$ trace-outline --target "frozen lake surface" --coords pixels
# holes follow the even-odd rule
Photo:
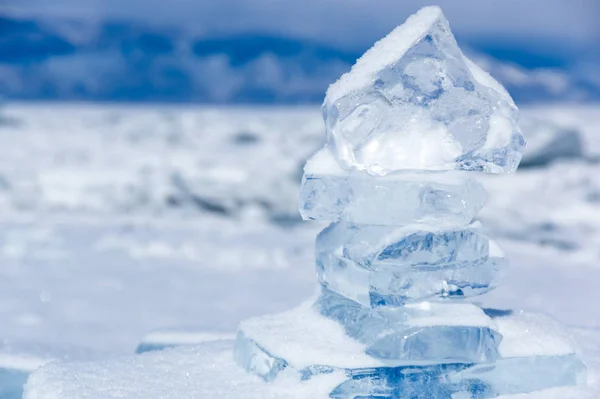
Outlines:
[[[322,143],[323,127],[318,108],[214,108],[162,106],[7,104],[0,117],[0,339],[55,346],[73,345],[118,355],[133,353],[143,335],[152,330],[173,327],[195,327],[209,332],[230,334],[247,317],[285,310],[296,305],[315,292],[313,239],[323,225],[300,221],[296,208],[302,164]],[[514,176],[495,176],[482,179],[491,199],[480,215],[489,236],[501,245],[512,265],[507,281],[492,293],[474,299],[489,306],[540,311],[554,316],[573,328],[588,356],[598,356],[600,348],[594,338],[600,326],[600,307],[596,306],[600,270],[600,106],[540,106],[524,110],[524,114],[578,129],[586,152],[582,157],[558,160],[542,167],[522,169]]]

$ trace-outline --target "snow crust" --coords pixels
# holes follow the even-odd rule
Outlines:
[[[232,355],[232,341],[225,340],[202,345],[192,348],[179,348],[100,362],[86,363],[69,363],[53,364],[43,368],[32,375],[28,381],[22,399],[123,399],[170,399],[193,398],[294,399],[326,399],[330,391],[344,379],[340,374],[332,374],[316,377],[306,382],[301,382],[296,374],[284,375],[275,381],[268,384],[256,377],[247,373],[234,363]]]
[[[533,356],[560,356],[574,354],[578,351],[573,338],[562,325],[551,318],[546,316],[523,311],[519,311],[515,316],[496,318],[497,327],[504,338],[499,347],[500,355],[505,358]]]

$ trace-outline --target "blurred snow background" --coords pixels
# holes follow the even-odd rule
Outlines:
[[[313,238],[322,225],[300,221],[296,208],[298,187],[304,161],[323,143],[323,129],[318,108],[252,107],[216,108],[195,106],[46,104],[11,103],[4,106],[0,128],[0,321],[2,337],[47,344],[78,345],[115,353],[132,353],[142,335],[153,329],[182,326],[217,332],[231,332],[244,317],[287,309],[312,293],[314,286]],[[489,176],[483,180],[490,193],[490,202],[480,215],[491,236],[499,239],[513,265],[507,284],[480,300],[492,306],[527,308],[552,314],[575,327],[600,329],[600,311],[593,306],[600,274],[600,179],[600,131],[600,107],[591,105],[528,106],[523,113],[530,145],[523,166],[515,176]]]

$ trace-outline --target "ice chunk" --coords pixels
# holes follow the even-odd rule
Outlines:
[[[560,126],[550,122],[529,117],[530,118],[521,118],[520,125],[527,138],[528,144],[526,148],[520,166],[524,167],[543,166],[557,159],[572,158],[582,158],[584,155],[581,133],[576,129],[568,127]]]
[[[388,225],[402,225],[414,223],[429,223],[439,225],[452,225],[469,223],[486,202],[486,193],[481,184],[461,173],[445,173],[427,172],[417,173],[405,172],[376,177],[341,169],[329,151],[321,150],[307,162],[301,188],[299,209],[303,219],[324,220],[329,221],[344,220],[355,223],[362,223]]]
[[[424,225],[399,227],[372,225],[360,225],[338,222],[331,225],[319,234],[316,241],[317,275],[321,284],[328,289],[368,307],[387,305],[399,305],[431,299],[437,297],[462,297],[478,295],[491,290],[500,282],[506,262],[499,249],[482,234],[476,225],[446,230]]]
[[[238,344],[241,338],[253,341],[258,349],[266,353],[268,357],[283,359],[289,367],[298,370],[306,370],[316,366],[327,366],[338,369],[349,369],[385,366],[383,362],[366,354],[366,346],[347,335],[342,325],[331,319],[323,316],[313,308],[315,298],[304,303],[294,309],[282,313],[262,316],[245,320],[239,326]],[[239,364],[245,365],[249,363],[236,356]],[[240,350],[239,353],[247,353],[251,355],[251,351]]]
[[[4,339],[6,340],[0,340],[0,398],[5,399],[21,399],[23,392],[23,387],[30,373],[43,365],[56,360],[76,360],[89,359],[102,356],[102,354],[96,353],[88,349],[76,347],[59,347],[41,344],[33,342],[24,342]]]
[[[477,380],[467,380],[454,383],[448,381],[449,376],[455,375],[457,371],[470,367],[467,365],[454,364],[420,367],[403,367],[374,369],[352,375],[350,379],[341,384],[330,393],[330,399],[426,399],[485,398],[486,387]]]
[[[190,346],[197,345],[202,343],[220,340],[231,340],[235,338],[235,334],[222,332],[209,331],[193,328],[179,328],[177,329],[171,329],[157,330],[147,334],[142,339],[136,350],[136,353],[142,353],[180,346]]]
[[[374,309],[368,308],[324,288],[315,306],[321,314],[341,324],[348,335],[366,346],[365,353],[384,362],[387,366],[449,364],[456,363],[491,363],[497,358],[499,341],[503,338],[496,330],[494,322],[475,305],[464,303],[442,302],[424,302],[406,305],[401,307],[379,307]]]
[[[556,387],[585,384],[586,374],[586,367],[576,353],[576,346],[567,332],[557,323],[545,316],[532,313],[519,312],[518,314],[494,318],[503,337],[499,350],[501,359],[492,365],[478,365],[463,371],[452,377],[454,381],[473,379],[478,379],[488,386],[491,392],[498,394],[509,394],[524,393]]]
[[[243,332],[239,332],[237,338],[234,353],[234,358],[239,365],[247,371],[260,377],[267,382],[274,380],[283,369],[287,368],[287,362],[280,358],[273,356],[263,349],[258,343],[251,339],[247,338]]]
[[[493,321],[474,305],[453,303],[422,303],[394,309],[374,310],[363,307],[354,302],[324,290],[315,305],[305,303],[297,308],[280,314],[264,316],[242,321],[236,345],[236,361],[244,368],[268,381],[274,380],[281,371],[288,368],[298,371],[304,378],[337,370],[364,370],[373,368],[460,363],[484,363],[493,361],[497,356],[497,349],[501,336],[495,331]]]
[[[343,373],[333,373],[314,377],[308,381],[301,381],[296,372],[282,373],[279,378],[271,383],[266,383],[255,376],[247,373],[234,362],[232,354],[233,341],[217,341],[193,347],[184,347],[97,362],[51,363],[32,374],[27,383],[23,399],[124,399],[218,398],[245,399],[327,399],[330,391],[344,380]]]
[[[495,173],[512,172],[517,168],[524,143],[518,124],[518,111],[511,97],[501,85],[464,56],[458,46],[447,21],[439,7],[425,7],[377,43],[359,59],[350,72],[345,74],[329,88],[323,105],[323,114],[327,131],[327,144],[343,168],[366,171],[371,174],[381,175],[400,170],[414,169],[447,170],[451,169],[476,170]]]

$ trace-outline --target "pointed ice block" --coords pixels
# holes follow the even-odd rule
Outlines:
[[[486,192],[480,183],[467,177],[465,173],[413,172],[402,172],[376,177],[358,172],[345,170],[340,167],[328,150],[322,149],[307,162],[301,187],[299,208],[303,219],[334,221],[341,220],[356,223],[387,225],[404,225],[414,223],[429,223],[439,225],[459,225],[469,223],[486,202]]]
[[[495,173],[515,172],[519,162],[524,142],[518,126],[518,110],[510,96],[501,85],[462,54],[450,29],[448,22],[439,7],[425,7],[377,43],[360,58],[350,71],[329,87],[323,106],[323,114],[327,131],[327,143],[342,167],[380,175],[407,169],[447,170],[452,169],[485,171]]]
[[[445,229],[424,225],[400,227],[369,225],[359,225],[339,222],[331,225],[319,234],[316,241],[317,274],[321,284],[328,289],[368,307],[387,305],[395,306],[440,297],[466,297],[482,294],[496,287],[501,279],[506,263],[500,249],[479,231],[478,224]]]

